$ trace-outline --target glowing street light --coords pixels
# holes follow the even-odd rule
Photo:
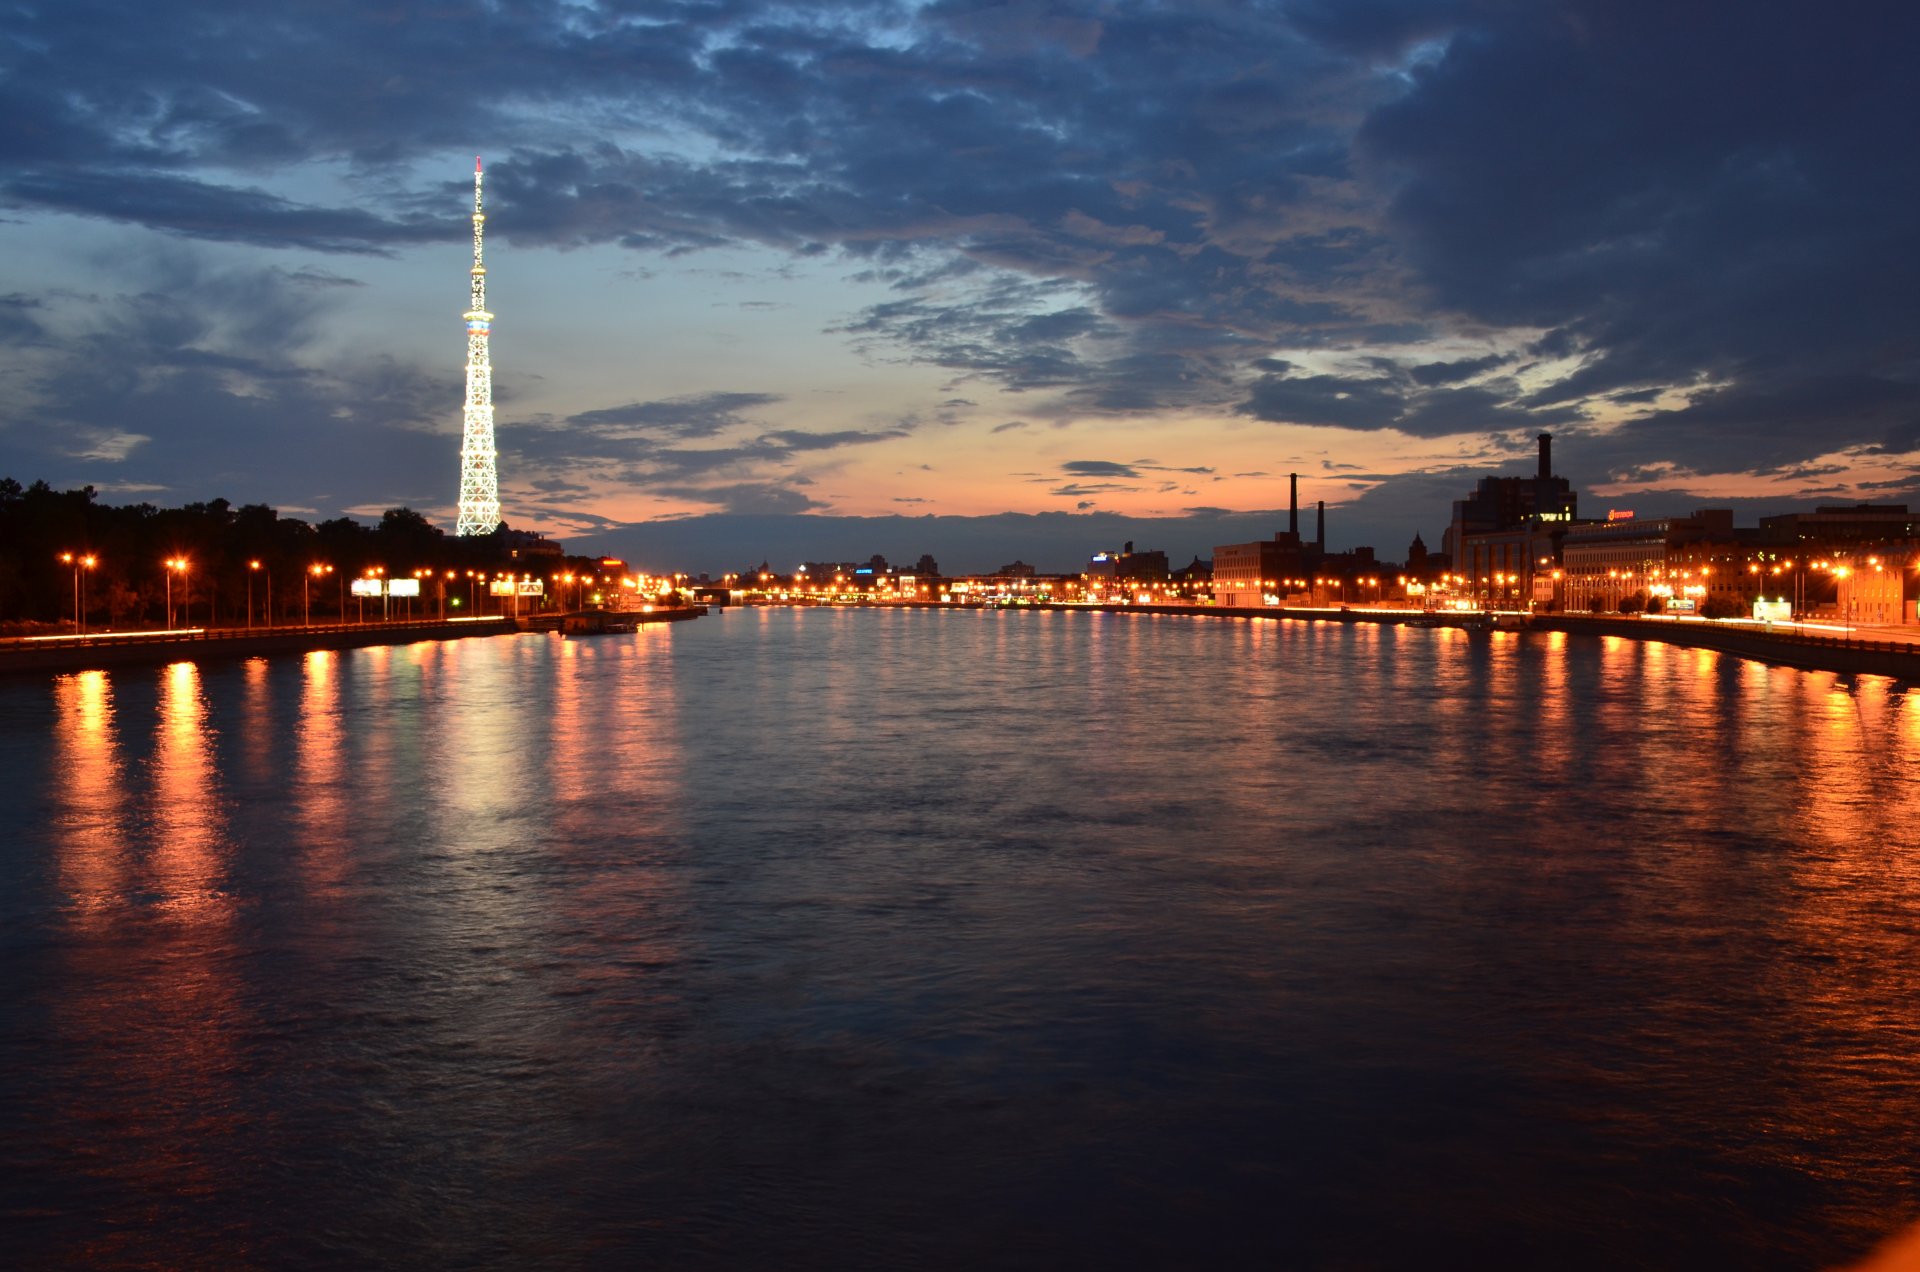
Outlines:
[[[77,634],[85,634],[84,572],[93,570],[98,560],[93,554],[61,553],[59,559],[73,568],[73,580],[75,627]]]
[[[311,627],[310,600],[310,584],[312,580],[333,573],[334,567],[329,564],[316,563],[309,566],[303,574],[303,625]]]
[[[189,560],[183,557],[166,558],[165,565],[167,570],[166,579],[167,586],[166,591],[167,627],[174,627],[173,608],[171,598],[171,586],[173,574],[178,573],[181,577],[183,591],[182,610],[182,622],[190,622],[190,598],[188,578]]]
[[[251,629],[253,625],[252,592],[252,581],[254,574],[264,571],[263,563],[257,559],[253,559],[248,562],[247,590],[247,629]],[[271,571],[265,571],[266,587],[266,626],[272,627],[271,578]]]

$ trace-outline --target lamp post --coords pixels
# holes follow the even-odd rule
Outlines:
[[[84,571],[90,571],[97,563],[97,559],[93,554],[61,553],[59,559],[73,568],[74,623],[77,634],[85,634],[85,607]]]
[[[246,629],[251,630],[253,623],[252,592],[252,581],[254,574],[260,570],[261,564],[256,558],[248,561],[247,588]]]
[[[180,621],[184,624],[190,622],[190,595],[188,574],[189,560],[183,556],[166,559],[167,577],[167,627],[172,628],[175,623],[171,598],[171,583],[173,574],[178,573],[181,577],[183,593]]]
[[[334,568],[331,564],[315,563],[310,565],[303,574],[303,625],[311,627],[310,594],[310,585],[312,580],[333,573]]]

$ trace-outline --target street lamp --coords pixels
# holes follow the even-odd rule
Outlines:
[[[173,609],[171,599],[171,584],[173,574],[177,572],[181,576],[183,591],[181,622],[190,622],[190,598],[188,578],[189,560],[184,557],[166,558],[165,565],[168,572],[166,576],[167,586],[166,596],[167,614],[167,626],[171,629],[174,625]]]
[[[85,634],[84,571],[90,571],[97,563],[97,559],[93,554],[61,553],[59,559],[73,568],[73,585],[76,634]]]
[[[263,571],[262,562],[257,559],[251,559],[248,564],[247,589],[247,628],[251,630],[253,623],[252,594],[252,581],[254,574]],[[271,573],[266,573],[266,595],[267,625],[271,627]]]
[[[333,565],[316,563],[310,565],[303,574],[303,625],[311,627],[310,596],[310,584],[312,580],[333,573]]]

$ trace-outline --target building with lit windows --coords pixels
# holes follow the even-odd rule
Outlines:
[[[1266,604],[1266,596],[1283,597],[1307,587],[1306,568],[1297,535],[1280,532],[1273,539],[1242,544],[1215,545],[1213,563],[1213,594],[1216,605],[1235,607],[1257,607]]]
[[[1567,480],[1552,473],[1551,434],[1538,436],[1538,465],[1534,477],[1488,477],[1480,480],[1471,496],[1453,503],[1452,518],[1443,537],[1443,549],[1452,564],[1450,589],[1457,594],[1494,608],[1546,608],[1554,601],[1560,537],[1576,521],[1578,497]]]
[[[1569,526],[1561,540],[1562,605],[1569,612],[1619,612],[1624,602],[1630,610],[1651,607],[1679,613],[1730,613],[1749,611],[1754,598],[1778,586],[1779,572],[1755,529],[1736,530],[1730,509],[1702,509],[1687,517],[1640,519],[1618,513],[1610,521]]]
[[[1903,624],[1909,615],[1905,595],[1905,571],[1899,563],[1871,554],[1856,557],[1832,570],[1837,580],[1834,618],[1854,626],[1889,626]]]

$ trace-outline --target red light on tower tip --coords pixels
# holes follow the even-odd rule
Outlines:
[[[476,156],[475,170],[477,174],[482,172],[482,164],[480,156]]]

